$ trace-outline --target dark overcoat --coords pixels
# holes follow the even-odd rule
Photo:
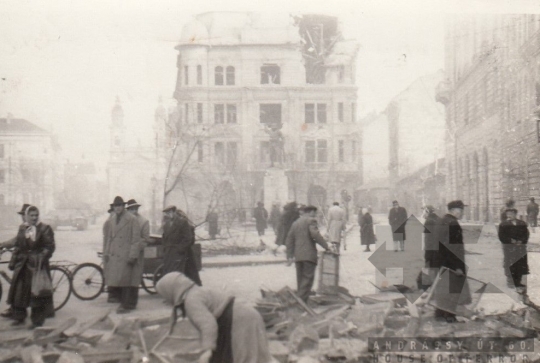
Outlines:
[[[440,268],[440,262],[438,258],[438,247],[440,238],[441,222],[442,224],[441,218],[434,213],[429,213],[424,223],[424,231],[425,235],[424,244],[424,251],[425,267],[432,268]]]
[[[219,217],[217,213],[215,212],[211,212],[207,215],[208,229],[209,235],[214,236],[218,234],[218,223]]]
[[[195,237],[194,228],[187,219],[175,213],[172,219],[165,223],[163,230],[162,244],[163,248],[163,275],[175,271],[181,272],[197,284],[202,285],[197,268],[192,248],[195,241]]]
[[[256,207],[253,212],[253,217],[255,218],[256,222],[256,226],[257,230],[263,230],[267,228],[267,224],[268,214],[267,210],[263,207]]]
[[[320,233],[318,228],[317,221],[313,218],[307,216],[303,216],[294,222],[287,236],[286,242],[288,258],[294,258],[296,262],[301,262],[308,261],[317,264],[317,251],[316,244],[320,244],[323,248],[328,249],[328,245],[323,237]]]
[[[368,245],[376,243],[374,230],[373,225],[373,219],[370,213],[366,213],[359,217],[359,218],[361,245]]]
[[[401,240],[397,234],[403,234],[403,240],[407,239],[406,238],[405,231],[405,225],[408,217],[406,209],[403,207],[391,208],[389,212],[388,219],[393,232],[393,241]]]
[[[453,273],[448,272],[443,275],[439,281],[437,288],[434,292],[435,299],[438,308],[447,311],[451,313],[455,313],[458,305],[467,304],[471,303],[471,297],[469,287],[466,278],[465,251],[463,241],[463,232],[457,218],[447,213],[441,220],[439,239],[438,263],[442,266],[454,271],[459,269],[463,272],[463,276],[459,276]]]
[[[535,202],[530,202],[527,206],[527,215],[535,217],[538,217],[539,211],[539,205]]]
[[[276,245],[285,245],[287,236],[293,223],[300,217],[299,213],[295,205],[293,206],[286,206],[284,212],[281,216],[279,221],[278,230],[276,241]]]
[[[499,225],[499,230],[498,235],[500,240],[503,245],[504,263],[505,272],[510,272],[517,275],[524,275],[529,274],[529,270],[526,244],[528,243],[529,235],[528,225],[523,221],[519,220],[515,220],[516,226],[510,220],[506,220]],[[522,241],[520,245],[512,243],[512,240]]]
[[[8,296],[7,303],[17,308],[23,308],[43,306],[52,303],[51,297],[35,297],[31,296],[31,287],[33,274],[38,265],[38,261],[42,259],[42,268],[45,269],[50,277],[50,270],[49,261],[55,250],[54,232],[49,225],[39,222],[36,226],[36,236],[35,241],[25,237],[25,233],[28,225],[24,224],[20,226],[16,239],[15,247],[10,264],[14,269],[13,277]]]

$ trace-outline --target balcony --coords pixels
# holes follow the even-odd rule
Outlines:
[[[451,86],[450,82],[446,80],[447,81],[442,81],[437,85],[436,90],[436,101],[446,106],[450,101],[450,96]]]

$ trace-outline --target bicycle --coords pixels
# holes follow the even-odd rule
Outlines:
[[[92,300],[97,298],[101,293],[105,292],[105,285],[103,269],[103,261],[99,264],[88,262],[79,264],[72,272],[72,287],[74,295],[81,300]],[[160,261],[160,264],[156,269],[154,265],[147,263],[149,262],[146,258],[141,281],[141,285],[144,290],[151,295],[156,294],[155,286],[161,275],[162,266]],[[102,252],[98,252],[97,254],[100,259],[103,255]]]
[[[74,263],[67,261],[50,261],[50,272],[53,289],[53,298],[54,310],[57,311],[64,307],[69,299],[73,290],[72,287],[72,278],[69,268],[76,265]],[[12,281],[11,277],[4,270],[0,270],[0,276],[10,285]],[[7,252],[13,252],[7,249],[2,249],[0,252],[0,260],[3,254]],[[0,301],[3,294],[3,288],[0,278]],[[9,261],[0,261],[1,264],[9,264]]]

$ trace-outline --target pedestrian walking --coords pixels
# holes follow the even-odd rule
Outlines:
[[[508,199],[505,204],[505,206],[501,207],[500,212],[500,222],[502,222],[506,220],[507,218],[506,210],[510,208],[515,208],[515,201],[512,199]]]
[[[25,222],[20,226],[15,243],[15,248],[8,267],[14,272],[8,296],[7,302],[11,307],[14,326],[24,324],[27,314],[27,309],[31,307],[31,316],[32,328],[42,326],[52,308],[52,289],[44,290],[42,294],[37,294],[33,287],[35,280],[42,269],[51,279],[49,261],[55,250],[54,232],[50,226],[39,221],[39,209],[34,206],[28,206],[25,211]]]
[[[297,203],[293,201],[293,202],[288,203],[283,207],[283,212],[280,218],[278,228],[278,233],[276,239],[276,245],[286,245],[286,239],[292,225],[300,216],[299,209]]]
[[[376,237],[374,231],[373,223],[373,219],[368,209],[364,207],[358,214],[358,221],[360,228],[360,233],[361,245],[366,246],[363,252],[370,252],[370,245],[376,243]]]
[[[116,196],[112,204],[114,211],[104,226],[105,233],[103,254],[104,272],[105,283],[108,288],[108,303],[121,303],[116,312],[121,314],[130,312],[136,308],[138,301],[138,288],[141,281],[142,270],[140,266],[136,266],[140,258],[141,252],[144,248],[144,243],[141,237],[141,229],[137,217],[126,211],[125,206],[126,204],[120,196]]]
[[[418,284],[419,289],[427,290],[433,283],[440,267],[440,263],[438,257],[439,236],[441,232],[441,218],[435,213],[435,209],[432,205],[428,205],[423,208],[424,227],[424,269],[419,273]]]
[[[514,287],[520,292],[525,292],[526,285],[522,283],[522,277],[529,274],[529,270],[527,252],[527,245],[529,238],[529,231],[526,222],[517,219],[517,210],[514,208],[508,208],[506,211],[507,217],[506,221],[502,222],[499,226],[498,236],[503,246],[504,259],[503,266],[507,280],[508,287]]]
[[[405,227],[408,217],[407,212],[405,208],[400,206],[397,200],[393,200],[393,207],[390,209],[388,217],[389,223],[391,227],[393,235],[394,249],[395,252],[404,251],[404,243],[406,239]]]
[[[268,211],[264,208],[264,204],[262,202],[258,202],[256,207],[253,212],[253,217],[255,218],[256,224],[256,228],[259,236],[261,236],[265,234],[265,230],[267,227]]]
[[[535,232],[535,227],[537,227],[537,223],[539,211],[539,205],[535,202],[535,198],[531,196],[529,204],[527,206],[527,219],[530,226],[532,227],[532,231]]]
[[[208,229],[209,235],[211,240],[215,240],[216,236],[219,232],[219,225],[218,227],[219,220],[219,216],[217,212],[209,206],[209,212],[206,218],[206,220],[208,223]]]
[[[334,202],[332,207],[328,211],[328,232],[329,240],[332,244],[337,252],[339,252],[341,244],[342,234],[346,229],[346,212],[340,207],[338,202]]]
[[[326,251],[330,250],[327,243],[319,231],[316,219],[318,209],[314,206],[306,206],[304,209],[304,214],[297,220],[293,224],[287,236],[286,242],[287,250],[288,265],[291,265],[294,259],[296,267],[297,281],[297,294],[303,301],[307,303],[313,285],[317,261],[317,251],[316,244],[322,246]]]
[[[261,316],[253,307],[238,301],[232,296],[222,291],[197,286],[194,282],[179,272],[171,272],[161,278],[155,287],[157,291],[173,308],[171,330],[176,323],[179,309],[183,317],[187,317],[200,334],[200,343],[202,354],[198,360],[199,363],[269,363],[273,361],[269,349],[264,323]]]
[[[278,235],[279,223],[281,215],[278,204],[273,204],[270,214],[270,216],[269,220],[272,227],[276,236]]]
[[[463,212],[466,205],[460,200],[448,202],[448,213],[441,219],[439,239],[439,250],[436,258],[440,267],[445,267],[451,270],[444,274],[444,278],[439,281],[437,288],[434,292],[434,296],[437,306],[435,313],[435,317],[439,319],[443,319],[450,323],[456,322],[455,313],[457,309],[458,305],[465,305],[471,303],[471,298],[469,288],[466,279],[465,252],[463,241],[463,233],[459,221],[463,216]]]
[[[194,227],[183,211],[177,209],[176,206],[168,206],[163,210],[165,222],[164,225],[162,241],[164,257],[163,264],[163,275],[173,271],[180,272],[184,274],[198,285],[202,286],[196,264],[192,247],[195,241]]]
[[[17,240],[17,233],[14,237],[8,240],[1,243],[0,244],[0,249],[10,249],[14,248]],[[17,214],[21,215],[22,220],[22,224],[17,228],[19,229],[24,225],[26,225],[27,227],[25,215],[26,209],[31,205],[27,204],[23,204],[21,211],[17,212]],[[0,316],[6,318],[11,318],[13,317],[13,313],[11,307],[7,308],[4,312],[0,313]],[[53,316],[54,314],[54,308],[53,310]],[[52,304],[52,299],[51,302]]]

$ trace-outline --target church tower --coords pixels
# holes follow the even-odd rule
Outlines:
[[[112,109],[111,114],[110,138],[110,149],[111,159],[116,161],[120,159],[125,149],[125,134],[124,115],[122,107],[120,101],[119,97],[117,96],[115,104]]]

